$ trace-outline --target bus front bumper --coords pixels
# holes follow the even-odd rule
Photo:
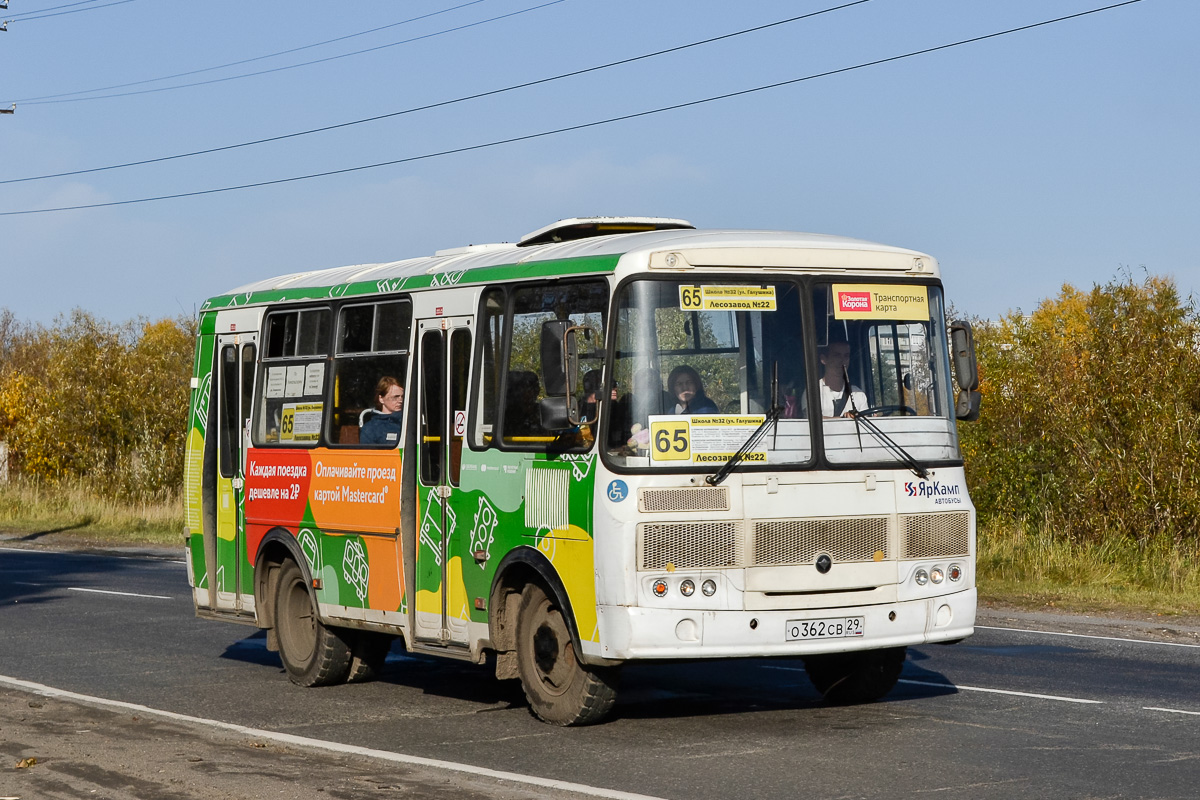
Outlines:
[[[748,611],[680,609],[657,609],[603,605],[598,607],[599,643],[583,642],[585,660],[602,659],[607,662],[641,659],[675,659],[796,656],[957,641],[973,634],[978,592],[973,588],[961,592],[918,600],[837,609]],[[828,636],[829,631],[845,633],[857,627],[856,619],[861,619],[862,634]]]

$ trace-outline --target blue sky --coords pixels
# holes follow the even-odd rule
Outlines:
[[[986,41],[712,103],[544,138],[324,178],[182,199],[62,212],[0,216],[0,306],[40,323],[79,306],[111,320],[190,314],[205,298],[250,281],[293,271],[401,259],[468,243],[511,241],[558,218],[599,214],[685,217],[699,227],[786,229],[845,235],[918,249],[939,257],[949,298],[959,311],[986,317],[1033,307],[1068,282],[1084,289],[1126,270],[1174,277],[1184,292],[1200,292],[1200,258],[1192,244],[1200,215],[1200,47],[1200,4],[1192,0],[1143,0],[1132,5]],[[422,0],[354,3],[109,0],[9,0],[8,31],[0,34],[0,105],[17,101],[16,114],[0,116],[0,181],[84,169],[245,142],[435,103],[648,53],[838,5],[837,0],[714,2],[699,0],[560,0],[480,0]],[[872,0],[849,8],[680,52],[474,101],[278,142],[138,167],[0,185],[0,213],[100,203],[233,186],[400,159],[619,116],[834,70],[1104,6],[1104,0]],[[46,102],[35,99],[207,68],[386,26],[385,30],[249,64],[94,94],[111,94],[226,77],[427,37],[313,65],[187,88],[98,99]]]

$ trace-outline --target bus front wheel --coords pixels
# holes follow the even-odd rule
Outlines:
[[[577,657],[568,625],[559,604],[540,586],[532,583],[523,591],[517,618],[517,662],[523,689],[534,714],[545,722],[563,726],[590,724],[599,721],[610,711],[616,700],[618,672],[614,669],[589,667]]]
[[[315,601],[299,566],[290,560],[281,565],[275,599],[275,622],[281,660],[292,682],[305,687],[328,685],[342,682],[347,676],[351,663],[351,651],[345,639],[335,630],[324,625],[318,618]]]
[[[906,655],[906,647],[897,647],[877,650],[811,656],[804,659],[805,668],[810,680],[826,701],[836,704],[850,704],[870,702],[881,698],[893,689],[899,678]]]

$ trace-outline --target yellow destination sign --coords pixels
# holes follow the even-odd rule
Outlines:
[[[776,311],[776,298],[775,287],[717,285],[719,286],[680,286],[680,309],[686,311],[729,310]]]
[[[280,427],[280,440],[296,442],[309,441],[317,441],[320,437],[320,430],[323,408],[323,403],[292,403],[283,405]]]
[[[834,284],[832,288],[834,295],[834,318],[839,319],[875,319],[925,321],[929,319],[927,287],[907,285]]]
[[[667,465],[671,463],[712,464],[725,462],[742,446],[764,420],[764,415],[655,416],[650,416],[650,458],[653,465]],[[765,463],[768,455],[764,450],[745,454],[744,461]]]

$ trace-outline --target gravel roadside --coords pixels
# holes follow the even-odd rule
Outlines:
[[[399,764],[359,755],[344,755],[181,721],[160,718],[150,714],[105,708],[0,685],[0,798],[7,800],[77,800],[84,797],[111,800],[310,800],[314,797],[365,800],[376,798],[454,798],[458,800],[540,800],[577,796],[561,790],[518,785],[508,781],[416,765]]]

